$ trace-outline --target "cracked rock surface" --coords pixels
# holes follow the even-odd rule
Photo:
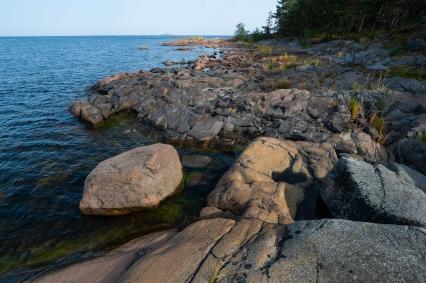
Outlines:
[[[116,268],[108,269],[110,277],[107,281],[95,280],[89,282],[311,282],[340,282],[344,281],[377,282],[421,282],[426,276],[426,232],[423,228],[393,225],[354,222],[343,220],[328,220],[300,221],[290,225],[271,224],[252,219],[247,219],[236,222],[231,219],[218,219],[199,221],[152,249],[145,249],[138,259],[126,270],[115,265],[113,261],[108,262]],[[88,282],[85,272],[92,274],[97,272],[87,267],[95,267],[99,260],[83,263],[46,275],[37,282],[53,282],[55,278],[61,282]],[[69,277],[70,271],[80,271],[73,274]]]
[[[216,187],[210,194],[208,198],[208,207],[202,210],[201,217],[209,217],[209,214],[218,215],[219,211],[229,212],[247,219],[257,219],[265,222],[287,224],[292,223],[296,213],[298,205],[303,201],[306,191],[312,183],[312,178],[322,179],[334,166],[333,162],[337,162],[337,157],[332,145],[327,143],[317,144],[302,142],[285,141],[271,138],[258,138],[247,147],[227,173],[221,178]]]
[[[421,282],[426,276],[426,266],[425,193],[416,187],[425,180],[423,174],[394,163],[395,172],[379,164],[372,165],[360,160],[342,158],[338,161],[333,146],[327,143],[319,144],[279,140],[271,138],[259,138],[250,144],[220,181],[208,200],[208,206],[201,211],[201,219],[178,233],[170,231],[140,238],[106,255],[36,277],[39,282],[201,282],[345,282],[349,281],[370,282]],[[334,217],[347,219],[294,220],[301,201],[316,182],[323,182],[322,197]]]

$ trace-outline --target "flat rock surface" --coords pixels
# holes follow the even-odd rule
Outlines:
[[[61,270],[50,272],[29,281],[29,282],[50,283],[57,283],[61,282],[74,283],[90,282],[91,283],[116,282],[119,280],[122,275],[141,255],[141,251],[147,251],[156,247],[176,234],[175,230],[161,232],[155,233],[135,239],[123,245],[104,256],[69,266]]]
[[[198,222],[188,227],[155,251],[143,257],[132,266],[125,274],[120,282],[127,282],[131,283],[142,282],[186,282],[190,281],[209,252],[216,244],[234,225],[236,221],[224,219],[215,219],[213,220],[206,220]]]
[[[182,170],[182,166],[177,152],[171,145],[157,144],[148,146],[140,147],[124,153],[102,162],[90,173],[85,182],[84,192],[83,197],[80,203],[80,210],[85,214],[108,215],[120,215],[130,213],[145,208],[149,208],[157,206],[160,202],[174,193],[178,188],[181,183],[183,175]]]
[[[274,227],[265,226],[252,241],[237,252],[227,264],[216,274],[217,282],[343,282],[357,281],[362,282],[422,282],[426,276],[426,233],[424,229],[404,226],[363,223],[340,220],[319,220],[317,221],[300,221],[286,227],[282,226]]]
[[[246,219],[236,222],[232,220],[219,218],[196,222],[176,235],[163,241],[150,241],[156,243],[150,247],[139,245],[138,259],[132,261],[131,258],[110,256],[74,265],[41,278],[39,282],[180,282],[344,282],[350,281],[369,282],[422,282],[426,275],[426,229],[415,227],[354,222],[345,220],[331,220],[299,221],[289,225],[268,224],[254,219]],[[159,237],[164,240],[164,236]]]

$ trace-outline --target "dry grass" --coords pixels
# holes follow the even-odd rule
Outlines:
[[[261,85],[262,89],[266,91],[271,91],[279,89],[287,89],[291,87],[292,83],[292,81],[288,79],[283,78],[278,80],[268,79],[262,82]]]
[[[360,83],[356,82],[354,82],[352,86],[352,90],[356,92],[360,92],[362,89],[362,87]]]
[[[373,78],[367,86],[367,89],[370,90],[385,92],[386,92],[389,90],[385,82],[389,76],[389,71],[385,72],[380,72],[373,77]]]
[[[258,45],[257,44],[256,49],[262,56],[272,56],[274,50],[272,46],[262,45]]]
[[[389,136],[389,134],[387,131],[384,116],[376,112],[374,112],[371,116],[369,122],[370,125],[377,131],[378,135],[376,138],[376,142],[377,142],[383,145],[387,140]]]
[[[297,67],[299,60],[297,56],[290,55],[286,54],[282,54],[284,55],[270,56],[268,57],[266,61],[263,65],[263,70],[266,72],[276,74],[287,71],[288,70]]]
[[[349,101],[348,106],[348,108],[351,114],[351,121],[355,121],[361,116],[363,107],[362,106],[362,102],[357,99],[356,97],[352,96]]]

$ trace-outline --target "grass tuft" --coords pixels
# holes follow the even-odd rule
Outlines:
[[[362,102],[357,99],[356,97],[352,96],[349,101],[348,106],[348,108],[351,114],[351,120],[354,121],[358,119],[362,113]]]
[[[387,131],[384,116],[376,112],[374,112],[371,116],[369,122],[370,125],[377,131],[378,135],[376,138],[376,142],[380,144],[385,144],[389,136],[389,134]]]

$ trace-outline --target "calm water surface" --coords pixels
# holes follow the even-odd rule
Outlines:
[[[186,170],[186,182],[182,192],[166,202],[158,209],[123,217],[106,218],[82,216],[78,209],[85,177],[100,161],[135,147],[156,142],[158,136],[129,115],[122,115],[97,129],[92,129],[76,120],[66,109],[74,100],[88,96],[87,88],[96,81],[106,76],[125,71],[129,72],[157,67],[165,60],[190,60],[203,53],[212,52],[201,47],[189,52],[176,51],[174,47],[161,47],[159,43],[176,38],[158,37],[40,37],[36,38],[0,38],[0,274],[46,264],[65,256],[80,256],[156,229],[183,225],[193,220],[215,182],[232,162],[234,155],[211,151],[202,153],[214,157],[213,165],[198,171]],[[187,148],[177,148],[181,154],[196,153],[202,150]]]

